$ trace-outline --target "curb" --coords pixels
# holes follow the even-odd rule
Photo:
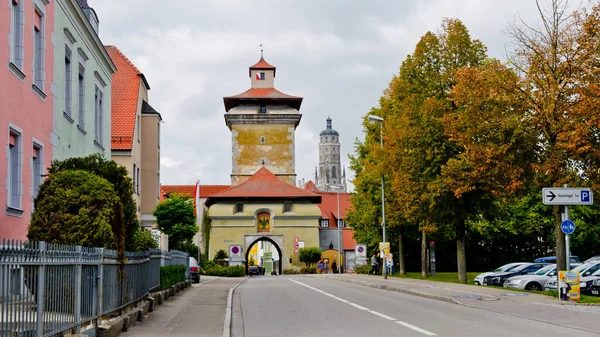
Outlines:
[[[249,278],[247,275],[245,278],[238,283],[233,287],[229,289],[227,303],[226,315],[225,316],[223,332],[223,337],[230,337],[231,333],[231,317],[232,309],[233,293],[235,289]]]

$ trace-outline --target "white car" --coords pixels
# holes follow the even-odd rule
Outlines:
[[[589,276],[598,270],[600,270],[600,261],[594,261],[594,262],[582,264],[571,270],[571,272],[580,272],[580,278]],[[548,291],[552,290],[553,291],[557,291],[557,278],[550,278],[544,286],[544,290]]]
[[[509,278],[504,282],[503,287],[525,290],[543,291],[544,286],[548,280],[556,276],[556,265],[552,264],[544,267],[532,274],[523,275],[515,276]]]
[[[512,269],[517,267],[526,263],[527,262],[521,262],[517,263],[512,263],[506,264],[490,272],[483,273],[476,276],[474,280],[474,284],[477,285],[482,285],[485,277],[490,275],[494,273],[502,272],[506,272],[512,270]]]

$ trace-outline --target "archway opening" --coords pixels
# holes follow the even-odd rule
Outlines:
[[[283,257],[281,249],[275,241],[268,237],[264,236],[254,240],[251,244],[250,243],[245,251],[245,259],[244,263],[246,276],[249,274],[249,266],[252,248],[256,245],[264,241],[270,243],[271,246],[274,247],[278,257],[278,261],[269,261],[273,264],[272,269],[274,271],[279,275],[282,275],[283,271]],[[257,257],[259,258],[253,259],[260,266],[265,267],[265,261],[260,260],[261,257]],[[263,257],[265,256],[263,252]]]

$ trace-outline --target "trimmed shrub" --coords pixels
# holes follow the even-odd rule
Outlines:
[[[172,265],[168,266],[164,266],[160,268],[160,278],[161,290],[167,289],[173,286],[174,284],[182,282],[186,280],[185,271],[186,273],[187,266],[183,265]]]
[[[312,268],[314,264],[318,263],[321,259],[322,250],[318,247],[308,247],[306,248],[300,248],[299,253],[299,258],[300,262],[304,262],[308,268]]]
[[[367,265],[356,265],[354,269],[356,274],[368,274],[371,269],[372,269],[371,266]]]
[[[300,269],[300,273],[303,274],[316,274],[317,272],[317,268],[313,267],[303,267]]]

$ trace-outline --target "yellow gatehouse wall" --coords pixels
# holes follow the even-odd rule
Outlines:
[[[230,244],[239,244],[244,246],[244,257],[251,242],[247,242],[247,236],[252,236],[251,241],[261,237],[270,237],[276,242],[282,242],[281,250],[282,254],[283,268],[287,269],[296,264],[296,259],[298,255],[294,254],[294,238],[298,237],[300,241],[304,242],[304,247],[319,247],[319,230],[318,225],[321,214],[319,207],[315,204],[308,202],[292,202],[292,212],[283,213],[284,205],[284,200],[279,203],[244,203],[243,212],[235,213],[235,202],[223,202],[212,205],[207,213],[211,220],[211,226],[209,248],[209,258],[212,259],[217,251],[221,249],[228,251]],[[263,212],[270,212],[270,232],[258,232],[256,215]],[[292,264],[289,263],[292,257]]]
[[[272,173],[282,180],[295,186],[296,180],[294,157],[294,143],[295,125],[291,123],[289,124],[237,124],[232,126],[232,173],[231,177],[232,181],[232,185],[237,185],[247,180],[263,166],[267,167]]]

